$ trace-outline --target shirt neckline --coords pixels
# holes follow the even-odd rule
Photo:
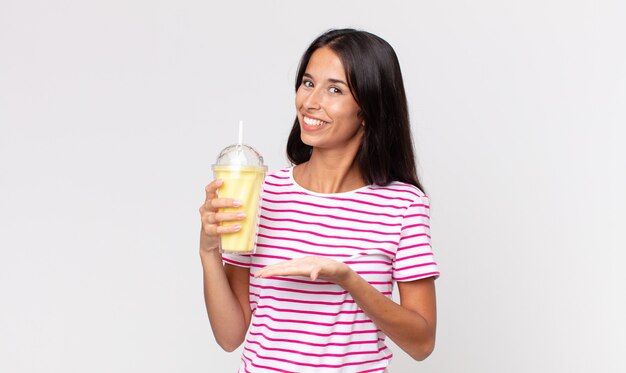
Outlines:
[[[289,167],[288,175],[290,180],[293,184],[295,188],[306,194],[323,197],[337,197],[348,196],[356,193],[362,191],[370,189],[370,185],[366,185],[362,187],[350,191],[335,193],[324,193],[316,192],[309,190],[298,184],[293,176],[293,171],[295,166]]]

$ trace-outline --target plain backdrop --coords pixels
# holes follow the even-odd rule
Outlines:
[[[0,372],[235,372],[242,352],[224,353],[213,340],[204,308],[198,251],[199,209],[217,152],[236,140],[238,120],[245,120],[245,140],[261,152],[272,171],[288,165],[283,149],[294,115],[294,76],[301,53],[316,36],[329,28],[356,27],[381,35],[395,48],[403,69],[420,172],[431,200],[433,244],[442,275],[437,282],[439,320],[437,349],[425,362],[415,362],[396,347],[390,372],[625,372],[626,323],[624,253],[626,86],[626,4],[622,1],[509,0],[375,1],[290,1],[0,0]]]

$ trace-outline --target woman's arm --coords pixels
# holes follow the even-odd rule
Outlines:
[[[243,342],[250,322],[251,312],[248,301],[249,293],[249,269],[223,264],[221,255],[218,250],[219,244],[219,235],[235,232],[240,229],[237,225],[233,225],[225,227],[219,226],[219,222],[240,220],[245,217],[238,212],[226,213],[219,213],[217,209],[227,207],[237,207],[238,203],[231,199],[217,198],[216,190],[221,186],[222,182],[218,180],[213,182],[206,187],[206,201],[200,208],[202,227],[200,239],[200,254],[203,270],[204,294],[206,309],[216,341],[226,351],[233,351]]]
[[[314,280],[318,278],[336,283],[349,292],[357,304],[375,324],[380,329],[415,360],[423,360],[430,355],[434,347],[436,327],[436,312],[435,289],[433,278],[398,283],[401,305],[396,303],[371,285],[347,265],[328,258],[309,256],[283,262],[268,266],[255,273],[255,277],[288,276],[308,276]]]
[[[423,360],[429,356],[434,349],[436,330],[436,304],[434,278],[429,278],[407,282],[397,282],[400,296],[400,305],[388,298],[364,280],[361,276],[350,270],[346,280],[338,284],[350,293],[352,297],[359,306],[386,335],[415,360]]]
[[[201,254],[201,259],[203,268],[204,288],[204,296],[206,308],[212,330],[217,343],[226,351],[231,352],[241,345],[244,340],[250,322],[251,314],[248,298],[249,269],[227,265],[222,265],[221,255],[217,250],[213,253]]]

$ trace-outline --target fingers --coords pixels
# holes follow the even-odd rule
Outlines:
[[[208,204],[212,209],[229,208],[236,208],[241,207],[242,204],[240,200],[229,198],[216,198],[209,201],[208,200]]]
[[[239,224],[226,225],[222,226],[214,224],[203,224],[203,231],[206,235],[211,236],[216,236],[224,234],[235,233],[241,230],[241,225]]]
[[[258,278],[265,278],[277,276],[299,276],[308,277],[313,281],[329,281],[332,283],[339,283],[346,275],[349,268],[346,264],[338,262],[334,260],[326,258],[314,256],[307,256],[299,258],[284,261],[269,265],[256,271],[254,276]]]
[[[312,281],[314,281],[318,278],[320,270],[320,268],[316,268],[311,272],[310,277]]]
[[[245,213],[241,212],[218,213],[212,212],[205,212],[201,214],[202,226],[204,233],[210,236],[214,236],[222,234],[233,233],[241,230],[241,224],[236,223],[245,219]],[[228,224],[221,224],[223,223],[230,223]]]
[[[236,200],[229,198],[218,198],[218,190],[223,184],[222,179],[217,179],[208,184],[205,188],[206,197],[204,203],[200,206],[199,211],[202,223],[200,241],[200,248],[201,252],[210,252],[218,249],[220,240],[219,236],[225,234],[231,234],[240,231],[242,227],[239,221],[245,219],[246,214],[241,211],[224,211],[219,209],[235,209],[241,206],[241,201]]]
[[[223,184],[223,180],[219,179],[216,179],[205,187],[205,192],[206,196],[204,204],[204,208],[208,211],[216,211],[221,208],[237,208],[242,206],[242,201],[230,198],[218,198],[218,190]]]
[[[217,198],[217,191],[219,187],[223,184],[223,180],[219,179],[217,179],[208,184],[205,188],[205,195],[206,193],[205,203],[206,203],[213,199]]]
[[[240,221],[245,219],[247,215],[243,212],[237,211],[239,212],[219,212],[214,214],[214,218],[216,223],[235,221]]]
[[[269,265],[257,271],[254,275],[254,277],[258,278],[271,277],[275,274],[281,271],[276,271],[276,267],[278,267],[285,262],[281,262],[283,263],[273,264],[275,265]]]
[[[314,281],[319,277],[320,269],[302,268],[294,266],[269,266],[256,272],[254,276],[257,278],[267,278],[277,276],[295,276],[310,277]]]
[[[230,198],[218,198],[218,190],[224,182],[220,179],[216,179],[205,187],[206,197],[205,202],[200,206],[199,211],[201,216],[202,228],[202,232],[213,242],[219,235],[224,234],[234,233],[241,230],[241,224],[238,223],[246,218],[246,214],[241,211],[224,211],[219,209],[231,209],[241,207],[241,201]]]
[[[203,224],[209,225],[213,225],[218,224],[225,222],[234,222],[243,220],[246,218],[246,214],[242,212],[214,212],[210,211],[206,213],[201,206],[201,217]]]
[[[277,276],[304,276],[311,277],[313,271],[316,271],[314,267],[300,259],[293,259],[266,266],[255,273],[255,277],[259,278],[263,278]],[[319,268],[317,272],[319,275]]]
[[[220,226],[213,224],[203,224],[202,225],[200,237],[200,248],[201,252],[210,252],[218,249],[220,240],[219,237],[223,234],[231,234],[236,232],[240,230],[241,226],[238,224],[224,226]]]

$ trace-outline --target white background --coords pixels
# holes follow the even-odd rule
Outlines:
[[[387,2],[373,1],[161,1],[136,0],[52,1],[0,0],[0,372],[235,372],[241,352],[223,353],[212,338],[203,304],[197,242],[199,227],[198,209],[211,176],[210,166],[220,149],[235,141],[238,119],[246,122],[245,139],[262,152],[272,171],[287,165],[284,146],[294,115],[294,78],[299,57],[312,39],[328,28],[352,26],[374,32],[389,41],[398,53],[405,78],[421,174],[432,203],[433,242],[442,275],[437,282],[439,315],[438,343],[434,354],[422,363],[413,362],[397,348],[391,372],[625,372],[624,240],[625,181],[626,69],[626,4],[622,1],[508,0]]]

